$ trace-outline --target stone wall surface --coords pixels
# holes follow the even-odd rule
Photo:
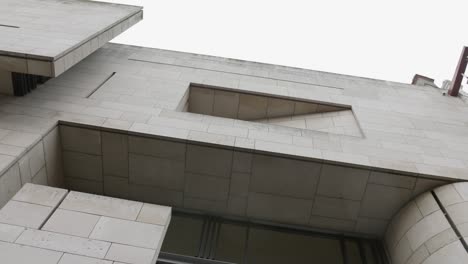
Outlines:
[[[171,217],[171,208],[157,205],[100,196],[27,183],[0,211],[0,254],[2,263],[27,263],[50,264],[91,263],[108,264],[117,263],[140,264],[155,264],[157,260]]]
[[[8,72],[23,73],[51,77],[55,78],[91,54],[111,40],[138,22],[143,18],[143,12],[141,7],[84,1],[65,2],[58,0],[39,1],[35,0],[25,0],[20,2],[12,0],[4,0],[3,4],[9,8],[0,10],[0,17],[2,17],[2,37],[0,41],[0,70]],[[11,94],[9,90],[0,89],[3,94]]]
[[[203,144],[192,140],[183,141],[170,138],[157,138],[142,134],[128,134],[122,131],[94,129],[90,127],[80,127],[69,125],[60,125],[66,187],[76,190],[166,205],[178,208],[284,224],[381,237],[391,217],[406,203],[420,193],[448,182],[409,175],[404,175],[302,159],[271,153],[250,151],[239,148],[226,148],[211,144]]]
[[[468,263],[468,252],[465,247],[468,235],[466,227],[468,223],[468,218],[466,206],[468,205],[468,183],[463,182],[446,185],[437,188],[431,192],[426,192],[420,195],[415,199],[406,204],[392,220],[387,228],[384,241],[390,256],[394,264],[421,264],[444,263],[456,264],[460,263]]]
[[[107,44],[56,78],[47,81],[25,97],[0,96],[0,174],[17,176],[0,177],[7,182],[1,186],[15,186],[9,197],[19,188],[17,182],[8,180],[21,178],[19,161],[26,151],[41,152],[34,148],[58,123],[82,130],[60,128],[61,149],[48,156],[53,160],[63,158],[63,162],[48,167],[46,153],[46,174],[63,172],[65,177],[50,177],[65,180],[66,186],[91,192],[135,196],[141,200],[157,199],[161,203],[183,208],[304,226],[382,236],[387,224],[400,207],[422,192],[447,183],[466,180],[468,174],[466,113],[468,108],[460,98],[444,97],[438,89],[372,79],[194,54],[113,44]],[[350,106],[363,137],[357,137],[193,113],[182,112],[192,83],[237,90],[246,93],[264,94],[276,98],[302,100],[324,104]],[[38,169],[35,159],[29,161],[30,171]]]
[[[64,186],[63,165],[59,129],[56,127],[50,130],[43,138],[36,134],[9,131],[3,139],[6,144],[0,144],[0,151],[13,162],[7,170],[2,174],[0,174],[0,208],[4,206],[21,188],[25,183],[32,183],[60,187]]]

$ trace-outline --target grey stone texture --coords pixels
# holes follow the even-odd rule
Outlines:
[[[465,182],[461,183],[455,183],[439,187],[434,190],[434,195],[430,192],[423,193],[414,200],[411,201],[394,216],[387,228],[384,240],[385,244],[393,263],[397,264],[414,263],[420,264],[439,263],[466,263],[468,260],[468,254],[462,245],[461,240],[466,241],[467,237],[464,223],[467,223],[468,218],[462,216],[466,214],[466,209],[463,205],[468,203],[468,197],[463,198],[463,192],[468,188],[468,183]],[[454,227],[449,223],[448,218],[452,219],[455,225]],[[441,208],[437,203],[435,197],[441,202]],[[462,237],[457,237],[456,232],[461,232]],[[447,216],[443,213],[447,211]]]
[[[148,204],[76,192],[69,192],[64,189],[55,188],[27,183],[0,211],[0,255],[4,263],[77,264],[111,264],[117,261],[132,264],[155,264],[171,217],[171,207]]]
[[[27,182],[37,182],[92,193],[110,195],[127,199],[286,224],[292,224],[381,237],[393,215],[410,200],[430,189],[452,182],[466,180],[468,174],[466,113],[468,109],[465,102],[456,98],[442,96],[440,91],[433,88],[294,68],[170,51],[112,44],[107,44],[56,78],[50,80],[25,97],[0,96],[0,205],[4,205]],[[318,110],[320,117],[310,122],[292,118],[285,124],[241,120],[232,118],[237,100],[242,107],[237,113],[257,115],[264,118],[269,114],[291,114],[291,101],[315,102],[317,106],[294,103],[294,116]],[[189,88],[192,83],[223,88],[224,93],[213,89],[211,107],[201,104],[203,114],[186,112],[198,104],[186,103],[190,100],[211,100],[211,96],[191,97]],[[326,124],[345,128],[352,121],[358,125],[362,136],[353,136],[333,130],[319,131]],[[417,198],[416,202],[424,216],[436,213],[430,200]],[[349,110],[342,116],[325,105],[349,106],[352,110],[352,120]],[[215,110],[220,112],[221,117],[206,115]],[[263,96],[245,98],[240,94],[254,94]],[[251,109],[263,105],[262,112]],[[110,251],[118,255],[119,251],[111,247]],[[284,215],[283,208],[292,208]],[[265,160],[269,160],[270,168],[265,166]],[[239,96],[224,92],[235,91]]]
[[[434,181],[440,185],[450,181],[440,181],[418,177],[413,174],[398,174],[372,170],[365,167],[344,166],[338,163],[332,164],[317,160],[298,159],[290,156],[232,148],[211,144],[166,138],[104,130],[90,127],[84,128],[62,124],[59,128],[64,138],[74,138],[76,146],[62,145],[65,168],[65,178],[70,188],[76,190],[200,211],[251,219],[339,231],[377,237],[383,236],[386,227],[393,215],[419,191],[431,188]],[[74,173],[67,174],[67,159],[75,155],[94,157],[97,164],[91,163],[86,159],[72,159],[70,168]],[[114,141],[112,145],[113,151],[104,151],[106,141]],[[102,169],[102,162],[118,158],[119,162],[109,162],[107,168]],[[86,142],[93,142],[92,147],[87,147]],[[95,168],[97,173],[92,173],[91,168]],[[88,172],[81,173],[85,167]],[[423,184],[427,180],[432,184]],[[100,175],[93,178],[89,175]],[[113,174],[108,172],[123,172]]]
[[[52,77],[58,76],[94,52],[115,37],[142,19],[142,7],[103,3],[98,3],[91,1],[73,1],[66,4],[59,0],[48,0],[44,1],[32,0],[19,1],[5,0],[2,3],[10,8],[0,10],[0,17],[2,17],[2,37],[0,41],[0,72],[8,71]],[[6,84],[7,80],[0,75],[0,84]],[[0,89],[0,93],[9,94],[8,90]]]

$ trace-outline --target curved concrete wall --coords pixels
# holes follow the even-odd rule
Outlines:
[[[445,185],[437,188],[432,192],[426,192],[411,201],[394,216],[387,228],[384,241],[393,264],[405,264],[468,263],[468,254],[466,249],[464,248],[463,243],[468,237],[468,182]],[[461,234],[461,238],[456,234]],[[449,219],[454,223],[450,223]]]

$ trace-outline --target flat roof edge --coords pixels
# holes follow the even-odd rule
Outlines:
[[[77,44],[62,52],[56,56],[52,58],[54,62],[55,61],[66,55],[71,52],[72,52],[91,40],[96,37],[111,29],[119,24],[123,23],[123,22],[132,17],[140,13],[141,13],[143,19],[143,7],[139,7],[141,8],[132,13],[124,17],[105,28],[100,31],[95,33],[96,34],[91,35]],[[141,19],[137,21],[137,23],[142,20]]]

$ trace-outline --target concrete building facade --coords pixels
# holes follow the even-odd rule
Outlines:
[[[445,96],[441,90],[431,85],[422,86],[203,55],[106,43],[142,18],[142,8],[83,1],[45,0],[7,1],[8,5],[22,11],[19,16],[0,8],[5,25],[0,27],[0,106],[0,206],[0,224],[13,225],[6,220],[21,188],[33,188],[31,183],[71,190],[66,197],[78,192],[111,197],[120,203],[134,202],[172,207],[174,214],[166,236],[158,237],[163,240],[159,263],[172,263],[170,259],[189,263],[468,263],[465,225],[468,221],[465,205],[468,198],[468,137],[468,105],[458,97]],[[42,225],[30,227],[22,224],[12,243],[23,236],[59,231],[44,229],[59,211],[55,210]],[[157,257],[144,260],[107,258],[105,253],[101,263],[154,263]],[[43,12],[35,21],[47,26],[43,34],[28,34],[34,29],[31,16]],[[71,21],[69,26],[58,27],[50,23],[65,16]],[[86,263],[47,258],[43,263]],[[28,247],[55,250],[29,242],[24,242]],[[77,211],[107,217],[104,212]],[[0,257],[9,250],[1,242]],[[72,22],[84,19],[90,22],[84,25]],[[150,239],[143,235],[134,241]],[[130,220],[138,222],[138,214]],[[45,45],[52,38],[54,45]],[[62,254],[74,254],[62,249]]]

